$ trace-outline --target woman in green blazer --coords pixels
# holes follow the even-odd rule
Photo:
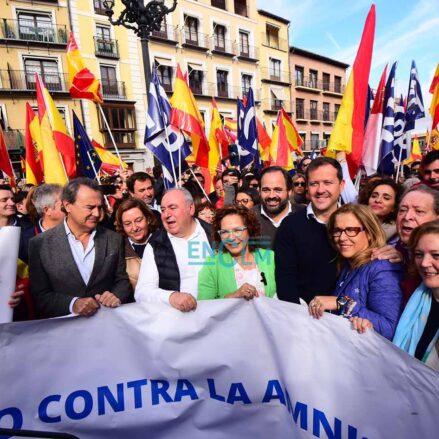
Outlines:
[[[217,252],[212,256],[206,259],[198,278],[198,300],[225,298],[243,298],[247,300],[262,296],[273,297],[276,293],[276,289],[274,273],[274,252],[270,250],[256,247],[257,241],[261,234],[261,228],[256,216],[252,211],[240,206],[228,206],[217,211],[213,225],[213,237],[216,244]]]

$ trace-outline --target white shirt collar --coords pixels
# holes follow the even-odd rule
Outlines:
[[[292,211],[291,203],[289,201],[288,203],[288,207],[287,214],[280,219],[279,221],[274,221],[266,212],[262,204],[261,207],[261,215],[262,215],[269,219],[272,224],[277,228],[279,227],[283,219],[291,213]]]
[[[75,239],[77,239],[75,235],[73,233],[69,227],[67,223],[67,218],[65,218],[64,221],[64,225],[66,233],[67,236],[71,234]],[[96,229],[95,229],[91,232],[90,236],[93,241],[96,233]]]
[[[187,238],[181,238],[173,235],[168,232],[167,233],[168,236],[170,240],[183,240],[188,241],[193,239],[201,234],[205,234],[205,232],[198,219],[194,218],[195,224],[196,222],[196,227],[193,233]]]
[[[326,226],[326,223],[319,219],[317,217],[314,212],[312,205],[312,203],[310,202],[307,207],[306,211],[306,215],[308,219],[312,218],[313,219],[317,221],[317,222]]]

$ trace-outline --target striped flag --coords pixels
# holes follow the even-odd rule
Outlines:
[[[263,124],[257,116],[256,118],[257,126],[258,140],[259,152],[261,160],[268,162],[270,161],[270,151],[271,139],[266,130]]]
[[[14,172],[8,152],[4,135],[1,125],[0,126],[0,171],[3,171],[9,178],[11,185],[16,186]]]
[[[335,156],[337,152],[346,152],[350,165],[351,176],[355,175],[361,160],[364,137],[365,104],[368,93],[368,81],[370,70],[373,49],[375,26],[375,5],[372,5],[368,14],[365,24],[360,44],[354,64],[343,96],[342,101],[327,148],[326,155]]]
[[[410,74],[409,86],[407,98],[407,105],[405,115],[405,124],[404,131],[406,132],[414,130],[415,126],[415,121],[425,117],[425,114],[423,101],[421,87],[416,66],[414,59],[412,62]]]
[[[215,99],[212,96],[212,115],[209,136],[209,145],[210,149],[209,154],[209,173],[213,176],[217,173],[218,167],[220,163],[220,158],[228,156],[228,150],[227,148],[229,143],[225,132],[224,131],[222,123]]]
[[[430,107],[430,112],[432,119],[432,129],[439,129],[439,62],[432,81],[430,86],[429,91],[433,95]]]
[[[102,104],[103,100],[100,89],[100,83],[89,69],[85,67],[84,62],[80,53],[72,32],[70,32],[70,35],[66,50],[70,94],[72,98],[88,99]]]
[[[119,172],[121,168],[121,164],[124,169],[128,169],[128,165],[123,161],[119,160],[119,158],[104,147],[94,140],[92,140],[92,144],[102,163],[101,171],[106,173],[110,175],[113,175]]]
[[[405,115],[404,100],[401,94],[400,99],[398,104],[395,109],[394,124],[394,138],[393,161],[394,163],[398,163],[404,161],[408,157],[407,146],[407,139],[404,128],[405,126]]]
[[[237,141],[237,120],[236,120],[229,118],[225,118],[224,123],[224,130],[229,140],[229,143],[235,144]]]
[[[36,186],[42,183],[44,177],[38,152],[37,145],[37,141],[41,143],[41,137],[39,123],[37,115],[36,115],[28,102],[26,102],[26,118],[25,141],[25,169],[26,181],[28,184],[32,184]]]

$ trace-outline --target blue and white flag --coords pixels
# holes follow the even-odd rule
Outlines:
[[[147,123],[145,133],[145,145],[162,164],[165,184],[168,188],[176,186],[175,177],[179,179],[179,168],[181,163],[181,172],[184,172],[188,167],[185,159],[191,152],[184,136],[178,128],[170,124],[171,107],[165,91],[162,86],[154,68],[148,96],[148,104]]]
[[[425,117],[424,106],[422,96],[421,86],[419,80],[417,69],[413,59],[411,68],[407,101],[407,106],[405,114],[405,124],[404,131],[407,132],[413,130],[415,127],[415,121]]]
[[[240,104],[238,98],[238,141],[241,148],[249,153],[248,155],[241,155],[241,169],[246,166],[254,160],[255,168],[259,169],[260,165],[260,160],[258,148],[258,140],[257,129],[256,114],[253,91],[250,87],[247,96],[247,101],[242,113],[242,103]]]
[[[394,142],[393,157],[394,163],[398,162],[402,162],[408,157],[407,144],[407,139],[405,131],[405,118],[404,103],[403,96],[401,95],[399,104],[395,107],[394,124]]]
[[[381,133],[380,160],[378,171],[381,173],[388,175],[392,175],[394,171],[394,165],[392,152],[394,147],[394,124],[395,120],[394,103],[395,76],[397,64],[396,61],[392,66],[386,85],[384,100],[384,114],[383,125]]]

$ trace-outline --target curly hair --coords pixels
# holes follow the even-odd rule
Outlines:
[[[381,178],[376,178],[366,184],[364,188],[360,192],[359,196],[358,203],[364,205],[369,205],[369,200],[372,194],[377,187],[382,185],[386,185],[390,186],[393,190],[395,195],[395,204],[393,209],[391,213],[385,218],[384,222],[386,223],[395,221],[400,201],[403,193],[403,189],[401,185],[395,182],[392,178],[388,177],[379,177]]]
[[[250,239],[248,246],[250,252],[254,252],[257,246],[255,241],[261,237],[261,226],[254,212],[253,211],[241,206],[230,205],[217,210],[214,221],[212,225],[212,237],[217,249],[222,248],[222,252],[226,251],[225,247],[221,244],[222,242],[218,232],[221,228],[221,222],[226,216],[233,215],[239,215],[247,229]]]
[[[123,235],[126,236],[123,226],[122,219],[123,213],[134,208],[138,208],[142,212],[146,219],[148,224],[148,230],[150,234],[157,230],[159,226],[158,220],[152,211],[142,200],[135,198],[130,198],[121,202],[117,210],[116,217],[116,230]]]
[[[369,237],[369,244],[366,250],[357,255],[351,263],[352,268],[357,268],[371,261],[371,257],[373,250],[383,247],[386,243],[386,238],[378,218],[368,206],[350,203],[341,207],[331,215],[327,225],[329,238],[333,246],[337,249],[336,243],[332,233],[334,229],[337,216],[344,214],[351,214],[355,216],[365,230]],[[340,262],[342,262],[342,258],[340,258]]]

